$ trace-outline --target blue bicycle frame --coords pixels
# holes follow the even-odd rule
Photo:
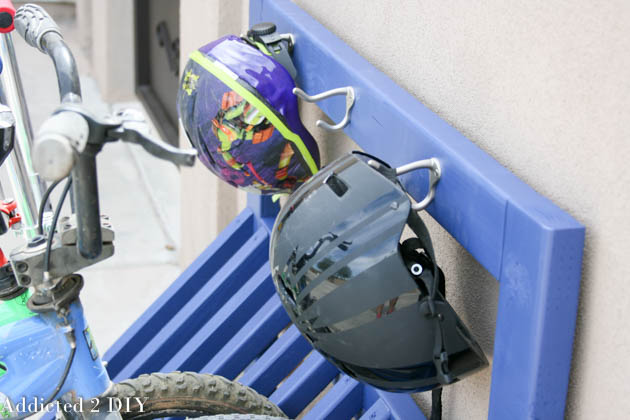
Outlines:
[[[27,293],[10,301],[0,303],[0,360],[1,366],[0,377],[0,417],[9,418],[16,415],[14,409],[19,411],[18,415],[40,410],[44,398],[52,395],[59,382],[71,352],[65,333],[68,329],[64,322],[54,311],[36,315],[29,312],[26,307]],[[99,355],[84,317],[83,308],[77,299],[70,307],[68,318],[70,327],[74,329],[76,337],[76,352],[66,380],[58,396],[73,390],[75,399],[89,401],[102,395],[112,383]],[[3,324],[11,318],[21,315],[25,318]],[[47,409],[59,408],[55,405]],[[27,407],[33,407],[37,404],[36,410]]]

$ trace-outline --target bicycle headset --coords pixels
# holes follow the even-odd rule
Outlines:
[[[444,275],[436,263],[429,231],[411,205],[409,197],[396,177],[395,169],[367,155],[355,153],[340,158],[329,164],[291,195],[278,216],[271,236],[270,259],[273,279],[281,300],[291,319],[307,340],[326,358],[344,372],[358,380],[388,391],[409,392],[427,391],[456,381],[488,365],[482,350],[444,296]],[[400,240],[406,225],[413,231],[412,238]]]
[[[319,170],[320,160],[317,144],[300,120],[296,96],[292,93],[295,83],[296,71],[290,57],[293,47],[293,37],[287,34],[277,34],[275,25],[267,22],[253,26],[244,37],[228,35],[206,45],[192,53],[183,73],[178,93],[178,111],[180,120],[189,140],[199,153],[199,159],[216,175],[233,186],[264,194],[290,193]]]

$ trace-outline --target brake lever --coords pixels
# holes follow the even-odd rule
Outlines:
[[[197,153],[195,149],[182,150],[148,136],[148,125],[141,114],[132,110],[128,110],[110,118],[97,118],[77,104],[63,104],[42,126],[36,138],[33,153],[33,163],[35,168],[41,176],[50,181],[55,181],[67,176],[77,161],[77,156],[86,153],[88,145],[91,153],[95,156],[105,144],[119,140],[140,145],[153,156],[170,161],[177,165],[193,166]]]
[[[194,149],[180,149],[158,140],[151,138],[148,134],[148,125],[140,115],[136,114],[132,111],[127,111],[117,115],[121,120],[120,126],[110,129],[107,133],[108,138],[124,141],[140,145],[149,153],[158,158],[169,161],[177,165],[193,166],[198,152]]]

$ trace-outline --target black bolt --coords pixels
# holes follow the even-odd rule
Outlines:
[[[25,275],[24,275],[20,277],[21,284],[25,286],[28,286],[31,282],[31,278],[29,276]]]
[[[18,262],[16,265],[17,271],[20,272],[24,272],[28,270],[28,264],[27,264],[23,262]]]

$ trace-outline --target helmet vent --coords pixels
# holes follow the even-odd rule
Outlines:
[[[348,187],[345,182],[338,177],[336,173],[332,173],[323,181],[338,197],[342,197],[348,190]]]

